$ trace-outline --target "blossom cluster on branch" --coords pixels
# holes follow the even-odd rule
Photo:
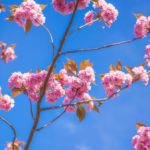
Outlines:
[[[104,0],[100,0],[96,1],[93,1],[94,5],[93,3],[93,8],[97,10],[98,8],[98,12],[94,11],[89,11],[86,13],[84,19],[86,24],[87,23],[91,23],[88,25],[91,25],[94,20],[94,19],[98,19],[100,21],[104,21],[106,25],[106,26],[110,27],[113,22],[116,21],[118,15],[118,11],[112,4],[108,3]]]
[[[88,93],[91,88],[91,82],[92,84],[95,80],[95,74],[91,64],[87,61],[83,61],[80,65],[81,66],[79,72],[77,72],[77,67],[76,63],[72,60],[69,59],[67,64],[63,65],[65,69],[60,70],[59,74],[52,74],[49,79],[48,84],[46,88],[46,98],[47,102],[52,103],[56,102],[59,98],[64,97],[64,104],[68,103],[72,100],[75,99],[78,101],[91,99],[90,95]],[[37,102],[39,100],[40,92],[41,88],[43,88],[44,81],[47,75],[47,71],[45,70],[39,71],[41,70],[37,70],[37,72],[35,73],[30,72],[22,74],[21,72],[17,72],[13,73],[9,79],[9,87],[12,91],[12,95],[15,96],[23,92],[23,93],[27,94],[30,99]],[[71,106],[67,108],[67,111],[75,111],[75,109]],[[91,105],[89,105],[88,110],[92,107],[92,103],[90,103]]]
[[[55,9],[56,10],[62,14],[66,15],[72,13],[74,9],[75,5],[75,2],[76,4],[77,0],[72,0],[68,2],[66,1],[68,0],[52,0],[52,4]],[[90,3],[90,0],[79,0],[78,7],[78,9],[83,9],[87,7]]]
[[[42,4],[41,5],[36,3],[34,0],[24,0],[20,6],[14,5],[10,6],[11,10],[10,10],[12,14],[6,19],[10,21],[14,21],[18,24],[24,28],[24,30],[28,32],[31,28],[33,23],[35,26],[39,26],[44,24],[46,19],[44,15],[43,14],[42,10],[47,6]]]
[[[150,150],[150,127],[148,127],[145,125],[141,123],[139,123],[135,126],[137,126],[137,132],[138,134],[133,137],[132,140],[133,148],[136,150]]]
[[[1,90],[1,86],[0,89],[0,110],[8,111],[12,109],[14,106],[14,100],[8,95],[7,94],[3,95]]]
[[[137,38],[138,37],[145,37],[150,31],[150,16],[147,17],[141,14],[136,14],[134,15],[138,18],[137,19],[134,29],[134,32]]]
[[[105,90],[108,97],[113,97],[118,95],[117,90],[124,88],[124,87],[129,88],[131,85],[133,83],[140,80],[144,82],[145,85],[147,85],[149,81],[149,77],[148,72],[144,69],[143,65],[137,66],[139,67],[134,67],[133,69],[129,66],[125,66],[125,68],[128,72],[129,73],[125,73],[123,70],[122,66],[120,62],[117,62],[116,66],[110,66],[110,72],[105,74],[103,74],[99,77],[102,79],[102,84]],[[115,93],[117,94],[114,94]]]
[[[7,62],[12,61],[16,58],[16,56],[14,50],[15,46],[16,45],[12,44],[7,47],[7,46],[4,42],[0,42],[0,48],[1,52],[0,53],[0,57],[3,61],[7,63]]]
[[[133,68],[127,66],[123,67],[119,61],[115,66],[110,65],[110,72],[100,75],[104,89],[106,92],[107,97],[99,100],[90,95],[91,85],[95,83],[95,72],[91,63],[87,60],[82,61],[79,68],[76,62],[70,59],[64,64],[64,68],[60,70],[57,75],[54,70],[55,64],[59,56],[62,55],[62,48],[67,36],[75,31],[69,32],[76,12],[76,6],[78,11],[88,7],[93,9],[87,12],[84,17],[85,24],[78,28],[79,30],[88,25],[92,25],[96,21],[103,21],[107,27],[110,27],[117,19],[119,12],[112,4],[107,2],[104,0],[52,0],[53,8],[58,12],[65,15],[73,13],[70,22],[60,43],[60,48],[53,60],[50,69],[42,70],[37,69],[36,73],[30,72],[25,73],[17,72],[12,73],[8,81],[13,97],[14,97],[22,93],[26,94],[32,102],[37,102],[37,110],[35,118],[31,109],[31,111],[34,124],[27,144],[27,148],[30,145],[34,132],[41,128],[37,127],[40,116],[40,111],[49,110],[57,108],[63,108],[65,109],[62,114],[53,119],[50,123],[57,119],[65,112],[75,112],[81,122],[84,118],[87,111],[91,110],[100,111],[96,106],[101,106],[103,100],[107,100],[118,95],[121,90],[130,87],[133,83],[141,80],[146,86],[149,82],[150,73],[145,68],[143,64]],[[51,33],[45,25],[46,18],[43,13],[46,5],[42,4],[38,4],[33,0],[24,0],[19,6],[15,5],[10,6],[11,15],[6,19],[9,21],[13,21],[22,27],[23,27],[26,32],[30,31],[32,25],[37,26],[42,26],[48,33],[50,37],[53,50],[53,54],[55,54],[55,47]],[[137,20],[134,29],[135,36],[138,37],[131,40],[114,44],[101,47],[104,48],[124,43],[128,43],[137,39],[145,37],[150,31],[150,16],[147,17],[141,14],[135,14]],[[150,128],[142,124],[138,124],[138,135],[133,137],[133,146],[135,150],[150,150]],[[0,57],[5,62],[13,61],[16,57],[14,50],[15,46],[14,43],[7,47],[4,42],[0,42]],[[0,110],[9,111],[14,107],[14,100],[8,95],[3,95],[0,87]],[[11,127],[14,133],[14,140],[6,144],[6,150],[10,150],[14,149],[21,150],[22,148],[23,142],[16,139],[16,134],[13,127],[8,122],[1,118],[6,123]],[[60,102],[60,106],[41,108],[42,97],[43,94],[49,104],[53,103]],[[144,57],[146,66],[150,67],[150,45],[146,45],[146,53]],[[0,12],[5,11],[5,6],[0,3]],[[74,50],[74,52],[79,51],[81,50]],[[82,52],[88,50],[84,49]],[[97,48],[98,50],[102,48]]]

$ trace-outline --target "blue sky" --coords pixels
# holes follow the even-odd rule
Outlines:
[[[81,124],[76,117],[75,113],[70,113],[66,114],[51,126],[36,134],[30,148],[32,150],[114,150],[132,150],[131,141],[132,136],[136,134],[135,123],[140,122],[150,125],[149,115],[150,116],[149,102],[150,98],[150,85],[145,87],[141,82],[134,84],[130,89],[122,92],[118,98],[107,102],[101,107],[99,114],[92,112],[88,112],[84,121]],[[13,62],[5,64],[0,60],[0,84],[4,93],[12,94],[8,87],[8,79],[11,74],[16,71],[26,72],[30,70],[34,71],[38,68],[44,69],[51,63],[52,57],[52,51],[47,33],[40,27],[33,27],[29,33],[25,33],[21,27],[14,23],[8,22],[4,20],[9,14],[9,10],[5,13],[0,13],[0,40],[9,44],[16,43],[16,49],[17,59]],[[96,47],[111,43],[133,38],[133,27],[136,20],[132,13],[141,13],[146,15],[150,15],[150,1],[148,0],[140,1],[142,0],[129,0],[123,1],[109,0],[108,2],[113,3],[119,11],[119,16],[117,21],[109,28],[101,29],[102,23],[97,23],[78,32],[77,32],[68,39],[63,50],[68,50],[81,48]],[[145,38],[130,44],[114,47],[98,52],[81,53],[68,55],[61,57],[57,63],[57,71],[59,71],[68,57],[78,62],[88,59],[93,63],[97,76],[102,73],[107,72],[110,64],[115,64],[117,60],[121,61],[123,65],[129,65],[133,67],[139,64],[143,63],[143,56],[145,52],[145,45],[150,44],[150,37]],[[21,95],[15,98],[15,105],[14,109],[7,113],[1,111],[0,114],[10,121],[14,125],[17,130],[17,135],[20,140],[26,141],[32,124],[32,120],[29,111],[29,103],[28,99],[25,95]],[[46,22],[46,26],[51,30],[57,47],[59,43],[69,19],[70,15],[66,16],[62,16],[53,9],[49,0],[35,0],[39,3],[44,3],[48,5],[44,12],[47,19]],[[12,134],[10,129],[0,121],[0,149],[3,150],[6,142],[12,140]],[[93,87],[90,93],[98,98],[104,97],[105,93],[101,85],[100,81],[97,77],[97,85]],[[78,12],[72,27],[72,29],[83,24],[83,17],[85,12],[89,10],[89,8]],[[59,112],[58,109],[57,111],[49,112],[42,114],[40,125],[56,116]],[[7,7],[13,4],[20,4],[22,0],[3,0],[3,2]]]

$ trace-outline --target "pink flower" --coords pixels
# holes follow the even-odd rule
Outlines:
[[[145,85],[147,85],[149,81],[149,78],[147,72],[144,68],[143,66],[137,66],[139,67],[135,67],[132,69],[135,74],[135,75],[139,75],[141,80],[143,81]]]
[[[92,67],[87,67],[83,70],[80,70],[77,74],[76,76],[68,74],[66,70],[65,69],[61,69],[59,73],[60,74],[51,74],[49,79],[48,82],[45,93],[46,99],[47,102],[52,103],[57,102],[58,99],[63,98],[64,98],[63,104],[67,104],[71,102],[70,101],[74,100],[78,100],[79,101],[84,99],[85,95],[87,95],[91,88],[91,83],[95,81],[95,75],[94,71]],[[29,72],[28,73],[24,73],[16,72],[11,75],[8,81],[9,83],[9,87],[12,91],[17,90],[22,92],[27,95],[30,99],[31,100],[37,102],[39,99],[41,93],[41,89],[43,89],[44,83],[45,80],[47,75],[47,71],[44,70],[40,71],[39,70],[35,73]],[[67,110],[69,111],[74,111],[74,107],[68,107]],[[92,108],[92,104],[91,102],[91,106]]]
[[[43,25],[45,22],[45,18],[42,12],[42,9],[39,4],[38,4],[33,0],[29,0],[22,2],[22,4],[15,9],[14,10],[12,15],[14,16],[14,21],[20,25],[20,26],[24,27],[26,23],[27,20],[31,20],[34,25],[37,26]]]
[[[128,86],[129,87],[132,83],[132,76],[129,74],[125,74],[124,72],[120,71],[110,71],[109,73],[105,74],[103,78],[102,77],[102,82],[104,89],[105,89],[108,96],[109,97],[113,96],[116,91],[124,85]]]
[[[16,58],[16,56],[14,52],[14,49],[10,47],[5,50],[2,50],[1,57],[3,60],[3,61],[7,63],[7,62],[12,61]]]
[[[149,68],[150,66],[150,59],[149,61],[150,55],[150,45],[147,45],[146,48],[146,54],[144,55],[145,63]]]
[[[20,72],[14,72],[11,76],[8,81],[9,85],[10,90],[11,89],[18,88],[22,88],[23,86],[23,74]]]
[[[14,107],[14,100],[8,95],[2,95],[1,90],[1,86],[0,89],[0,110],[9,111]]]
[[[75,5],[75,2],[76,4],[77,0],[72,1],[62,0],[52,0],[52,4],[55,10],[62,14],[66,15],[72,13],[74,9]],[[78,9],[83,9],[87,7],[89,5],[90,1],[91,0],[79,0],[78,7]]]
[[[87,93],[84,93],[83,97],[83,101],[86,101],[92,100],[91,96]],[[92,110],[94,105],[94,102],[92,101],[90,101],[88,104],[87,110]]]
[[[78,7],[78,9],[83,9],[87,7],[89,5],[90,1],[91,0],[79,0]],[[76,0],[76,1],[77,1],[78,0]]]
[[[62,14],[64,14],[64,15],[72,13],[73,10],[75,5],[74,2],[70,2],[66,3],[66,0],[52,0],[52,2],[54,9]]]
[[[118,11],[112,4],[108,3],[104,0],[99,0],[95,2],[94,1],[93,7],[94,9],[98,8],[99,10],[99,12],[95,12],[96,15],[94,16],[94,12],[93,14],[89,13],[91,14],[87,14],[87,21],[90,20],[92,20],[92,16],[94,19],[94,17],[98,19],[101,21],[104,21],[106,25],[106,26],[110,27],[113,22],[115,22],[119,13]]]
[[[95,75],[94,71],[92,67],[87,67],[86,69],[82,70],[79,71],[78,76],[79,78],[86,81],[87,82],[94,82],[95,80]]]
[[[65,95],[65,91],[59,82],[55,81],[57,82],[53,81],[50,81],[48,87],[46,91],[46,100],[51,103],[52,103],[56,102],[57,98],[58,100],[59,98],[64,96]]]
[[[102,11],[101,16],[104,21],[105,21],[107,26],[110,27],[113,22],[117,19],[118,13],[117,9],[115,9],[115,7],[111,4],[109,4],[105,7],[104,8]]]
[[[134,27],[134,32],[137,38],[138,37],[145,37],[149,31],[148,28],[148,21],[147,17],[143,16],[142,16],[138,18],[136,23]]]
[[[14,50],[14,45],[10,45],[9,47],[6,47],[6,44],[2,42],[0,42],[0,47],[1,51],[0,56],[3,61],[7,63],[7,62],[12,61],[16,58],[16,56]]]
[[[145,126],[143,126],[139,128],[137,132],[138,132],[138,135],[135,135],[132,139],[132,144],[134,149],[137,150],[149,150],[150,148],[150,128]]]
[[[92,11],[88,11],[85,15],[84,20],[86,24],[89,23],[91,23],[88,25],[92,25],[94,18],[94,12]]]

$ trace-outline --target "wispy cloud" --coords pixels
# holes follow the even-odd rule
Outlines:
[[[78,144],[80,145],[76,145],[76,150],[91,150],[87,145],[83,144]]]

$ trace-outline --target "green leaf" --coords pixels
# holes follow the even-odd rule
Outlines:
[[[25,32],[29,32],[32,26],[32,22],[29,18],[28,20],[27,18],[26,23],[24,27]]]
[[[85,117],[86,115],[86,112],[83,106],[81,105],[79,105],[76,112],[77,116],[81,122]]]

